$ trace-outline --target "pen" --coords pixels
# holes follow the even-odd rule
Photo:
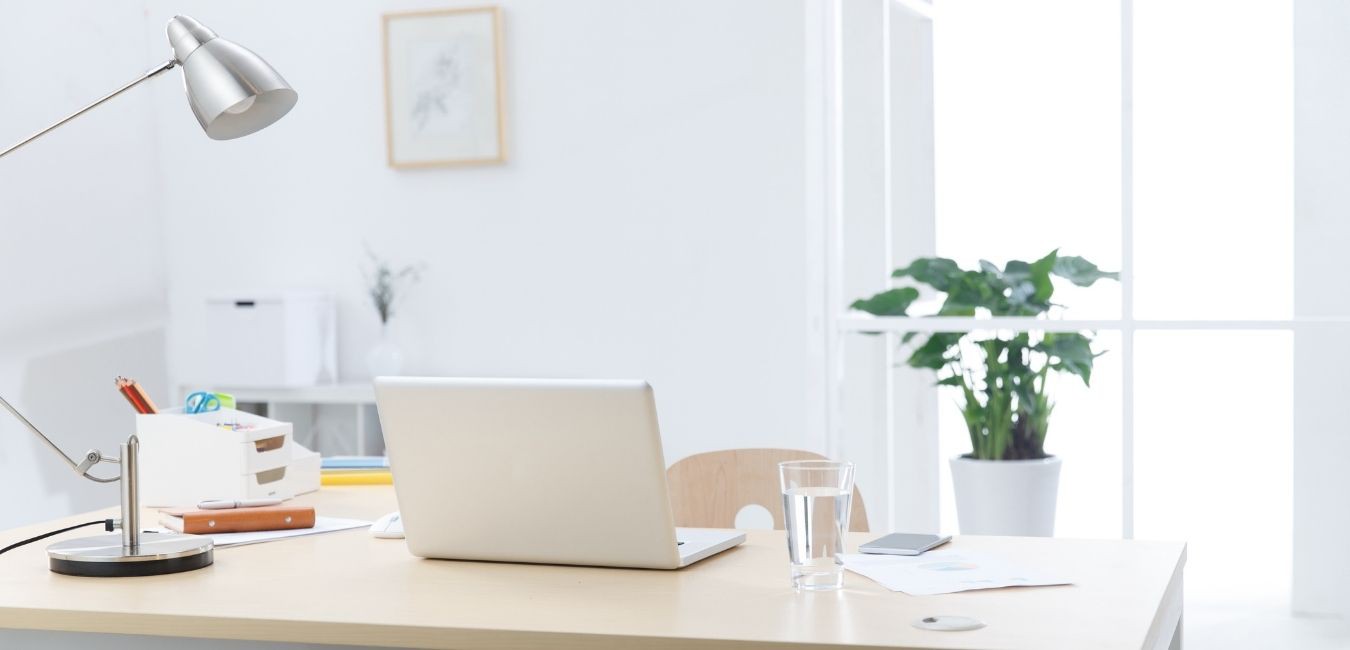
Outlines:
[[[197,507],[203,510],[219,510],[240,508],[261,507],[278,505],[282,503],[282,499],[252,499],[250,500],[205,500],[199,503]]]

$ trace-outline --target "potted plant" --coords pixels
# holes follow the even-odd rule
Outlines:
[[[1093,351],[1091,333],[1005,332],[983,334],[964,332],[906,333],[901,342],[909,351],[908,366],[935,371],[938,385],[951,387],[960,393],[957,400],[971,440],[972,452],[950,460],[961,533],[969,534],[1052,536],[1061,459],[1044,452],[1044,444],[1054,403],[1046,388],[1052,372],[1076,376],[1089,386],[1094,359],[1102,353]],[[1061,256],[1055,251],[1034,262],[1011,260],[1002,268],[981,259],[978,269],[968,270],[945,258],[921,258],[891,274],[896,278],[906,278],[946,295],[936,316],[991,316],[1040,317],[1053,309],[1054,275],[1085,288],[1102,279],[1118,279],[1118,273],[1105,272],[1081,257]],[[918,288],[905,285],[854,302],[850,307],[878,316],[908,316],[909,307],[921,297]]]
[[[425,263],[418,263],[395,269],[391,263],[381,258],[367,245],[366,250],[371,266],[365,271],[368,295],[380,319],[381,325],[379,338],[367,355],[367,364],[372,376],[388,376],[401,374],[403,359],[402,351],[392,339],[390,331],[390,320],[394,314],[396,304],[404,294],[404,289],[420,281],[422,272],[426,269]]]

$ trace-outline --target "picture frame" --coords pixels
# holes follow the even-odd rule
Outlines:
[[[383,49],[387,160],[390,167],[400,169],[504,163],[506,159],[501,9],[495,5],[392,13],[383,14]]]

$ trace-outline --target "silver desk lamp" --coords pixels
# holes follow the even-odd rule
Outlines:
[[[242,137],[271,125],[291,110],[299,96],[272,67],[251,51],[225,39],[190,17],[176,16],[167,24],[167,35],[175,56],[98,100],[0,152],[1,158],[147,79],[181,65],[189,105],[206,134],[217,141]],[[141,532],[137,477],[139,442],[134,434],[121,447],[116,459],[90,449],[78,463],[64,452],[1,396],[0,405],[43,441],[51,449],[62,457],[78,475],[103,484],[121,480],[121,533],[61,541],[47,547],[52,572],[83,576],[140,576],[173,573],[207,567],[214,561],[211,539],[193,535]],[[95,476],[90,471],[99,463],[119,463],[120,475],[107,478]]]
[[[207,135],[214,140],[226,140],[241,137],[265,128],[283,117],[296,103],[298,95],[280,74],[255,53],[235,43],[219,37],[211,30],[188,16],[175,16],[167,24],[167,35],[175,56],[107,95],[10,147],[0,152],[2,157],[146,80],[181,65],[189,105]]]

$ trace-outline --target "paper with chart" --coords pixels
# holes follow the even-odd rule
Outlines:
[[[1065,576],[1031,567],[1017,565],[987,554],[944,549],[927,552],[918,556],[903,556],[864,554],[841,554],[840,558],[847,569],[873,580],[893,591],[898,591],[917,596],[942,594],[981,589],[1023,586],[1041,586],[1071,584],[1071,580]]]

